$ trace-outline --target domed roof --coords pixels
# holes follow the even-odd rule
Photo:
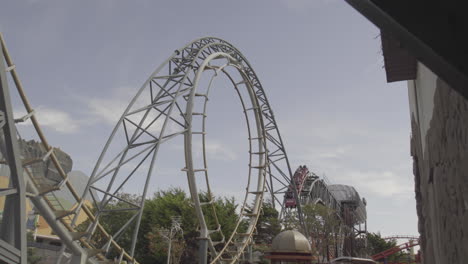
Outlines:
[[[293,230],[287,230],[280,233],[273,239],[271,248],[272,252],[284,252],[307,253],[311,253],[311,247],[309,242],[304,235],[297,231]]]

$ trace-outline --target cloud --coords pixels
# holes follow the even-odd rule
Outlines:
[[[339,147],[329,150],[323,150],[323,152],[318,153],[317,158],[326,159],[336,159],[341,157],[345,154],[347,153],[350,148],[349,146],[339,146]]]
[[[321,146],[313,151],[303,153],[300,158],[295,160],[297,164],[304,164],[308,166],[310,170],[334,184],[339,184],[352,185],[363,197],[371,196],[400,198],[412,196],[413,190],[413,186],[411,170],[411,165],[409,156],[406,163],[402,158],[399,163],[395,158],[389,157],[395,153],[390,153],[388,158],[382,155],[378,155],[367,149],[369,146],[350,145],[346,146]]]
[[[206,152],[209,159],[224,161],[233,161],[238,159],[238,155],[232,148],[225,144],[217,140],[211,140],[210,138],[209,142],[206,142],[205,145]],[[199,158],[202,157],[202,145],[201,141],[196,141],[192,142],[192,149],[195,156]],[[177,150],[181,150],[184,148],[183,144],[174,144],[172,147]]]
[[[346,174],[345,177],[351,179],[357,189],[362,193],[372,193],[378,196],[385,197],[393,197],[405,194],[413,193],[413,186],[404,181],[404,178],[391,171],[354,171]]]
[[[368,200],[386,198],[396,199],[400,201],[413,198],[414,187],[409,149],[409,140],[405,141],[405,133],[409,137],[405,129],[396,129],[391,131],[384,127],[377,126],[360,120],[338,119],[331,117],[325,118],[317,114],[310,118],[315,122],[301,122],[301,120],[289,119],[284,127],[282,135],[287,141],[286,147],[293,170],[299,165],[307,165],[310,170],[321,176],[325,174],[332,183],[350,185],[354,186],[361,196],[368,198]]]
[[[71,117],[68,113],[64,111],[43,106],[40,106],[35,109],[36,113],[35,114],[40,126],[49,128],[57,132],[62,133],[68,134],[76,132],[79,130],[79,121]],[[14,112],[15,118],[19,118],[25,115],[27,113],[23,110]],[[30,125],[33,123],[27,121],[19,125]]]
[[[127,87],[121,87],[116,89],[114,93],[108,96],[104,97],[82,98],[80,100],[85,102],[88,108],[88,114],[94,117],[99,120],[111,125],[115,125],[128,105],[131,99],[134,95],[136,93],[135,89]]]
[[[103,122],[112,126],[116,124],[129,104],[132,99],[136,94],[137,90],[133,88],[124,86],[116,89],[113,94],[105,97],[81,98],[80,100],[85,102],[87,106],[87,114],[96,122]],[[153,109],[148,113],[141,127],[147,128],[148,132],[158,136],[164,123],[165,116],[160,114],[157,110]],[[145,90],[131,107],[130,112],[140,109],[149,105],[150,101],[148,95],[145,95]],[[168,123],[165,133],[166,135],[178,132],[182,130],[182,126],[181,126],[171,120]],[[129,115],[126,118],[135,124],[139,124],[144,115],[145,111]],[[181,123],[183,123],[181,116],[179,116],[175,106],[170,116]],[[131,123],[127,124],[134,129],[137,127],[132,127]]]
[[[237,158],[237,154],[230,148],[226,145],[219,142],[207,142],[205,146],[208,157],[216,160],[231,161],[238,159]]]

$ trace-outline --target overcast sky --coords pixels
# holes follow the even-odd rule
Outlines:
[[[220,37],[235,45],[250,61],[263,85],[273,108],[292,166],[306,165],[319,175],[326,175],[332,183],[353,185],[368,202],[368,229],[373,232],[380,231],[383,235],[400,234],[417,234],[417,219],[415,210],[414,185],[409,148],[410,126],[406,82],[386,84],[380,47],[379,30],[342,0],[195,1],[146,1],[112,0],[79,1],[63,0],[30,0],[26,1],[2,1],[0,12],[0,26],[28,95],[51,144],[58,146],[72,156],[75,169],[89,174],[115,122],[132,96],[155,68],[177,49],[194,39],[205,36]],[[244,165],[246,137],[233,135],[242,125],[240,111],[231,91],[218,89],[209,111],[214,111],[211,121],[210,148],[211,158],[210,169],[221,175],[213,180],[215,194],[239,196],[243,187],[236,184],[235,168]],[[168,154],[152,183],[151,192],[173,186],[187,188],[184,174],[179,171],[183,164],[183,155]],[[30,136],[25,125],[23,136]],[[22,109],[15,105],[15,111],[20,113]]]

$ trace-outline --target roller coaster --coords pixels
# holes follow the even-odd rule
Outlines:
[[[387,236],[382,238],[385,240],[395,240],[402,239],[411,240],[409,241],[414,240],[419,240],[419,236],[409,235],[393,235],[391,236]]]
[[[309,204],[320,204],[326,206],[335,212],[340,221],[341,225],[336,235],[339,238],[335,245],[329,245],[334,249],[329,253],[332,257],[339,256],[357,256],[358,247],[364,247],[366,243],[367,224],[366,201],[364,198],[361,199],[358,193],[352,186],[333,184],[329,185],[322,179],[314,173],[309,171],[305,165],[299,167],[295,172],[293,176],[294,184],[290,186],[285,194],[281,213],[284,215],[292,214],[293,211],[297,210],[298,202],[302,206]],[[298,201],[294,197],[294,185],[299,197]]]
[[[371,257],[373,260],[378,261],[383,260],[385,264],[387,264],[387,258],[392,255],[398,252],[405,250],[410,249],[416,246],[419,246],[419,240],[410,240],[409,242],[403,243],[401,244],[386,250],[373,255]],[[416,260],[416,262],[420,262],[418,256]]]
[[[28,99],[2,35],[0,35],[1,56],[0,61],[1,92],[0,97],[0,148],[4,166],[8,167],[10,186],[0,190],[0,196],[5,197],[5,206],[0,233],[0,259],[7,263],[26,263],[26,230],[21,219],[25,219],[26,197],[30,200],[36,209],[63,243],[61,254],[70,258],[59,258],[58,263],[140,263],[134,257],[137,237],[150,181],[157,167],[157,158],[160,153],[160,147],[177,137],[183,137],[185,166],[181,170],[186,173],[188,186],[199,224],[199,263],[237,263],[248,246],[254,243],[253,236],[266,193],[272,197],[273,206],[281,208],[280,218],[295,212],[304,233],[308,233],[305,227],[302,208],[306,204],[322,204],[334,210],[342,223],[339,233],[340,242],[335,245],[334,256],[355,255],[354,248],[360,236],[366,232],[366,204],[353,187],[342,185],[328,185],[305,166],[300,166],[293,174],[275,118],[264,89],[249,62],[235,47],[223,40],[211,37],[198,39],[177,50],[152,73],[132,99],[112,131],[95,165],[84,190],[78,191],[69,179],[70,168],[59,150],[50,145],[36,117],[36,113]],[[208,103],[215,78],[222,75],[228,79],[241,105],[247,129],[249,160],[246,187],[240,210],[240,216],[231,234],[223,234],[214,203],[214,196],[210,183],[206,143],[207,131]],[[132,217],[114,233],[110,233],[101,222],[103,215],[117,210],[132,213]],[[40,141],[36,147],[29,143],[18,139],[17,122],[31,122]],[[118,192],[137,180],[141,183],[138,203],[118,196]],[[9,86],[12,82],[27,114],[22,117],[14,117]],[[65,209],[53,194],[58,191],[68,192],[75,202],[71,209]],[[131,232],[131,244],[127,247],[121,246],[119,240],[124,232]],[[85,231],[77,229],[77,220],[85,216],[88,224]],[[206,216],[207,212],[215,216],[215,226],[207,225]],[[112,200],[126,204],[127,208],[111,208]],[[207,193],[208,201],[201,201],[199,195],[202,190]],[[117,259],[108,259],[110,251],[119,253]],[[240,223],[246,223],[246,230],[240,231]]]

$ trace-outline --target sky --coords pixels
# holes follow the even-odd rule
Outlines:
[[[351,185],[367,200],[368,230],[384,235],[417,234],[417,221],[410,149],[410,123],[406,82],[386,83],[378,29],[342,0],[315,0],[196,1],[60,0],[21,0],[17,1],[2,1],[0,12],[0,27],[28,96],[51,144],[59,147],[72,156],[75,170],[80,170],[89,175],[104,144],[117,120],[134,94],[153,71],[177,49],[195,39],[205,36],[215,36],[226,40],[238,48],[251,63],[263,86],[273,110],[292,166],[306,165],[318,175],[325,176],[331,183]],[[214,194],[240,197],[243,189],[238,173],[246,164],[246,139],[239,105],[231,91],[219,88],[213,91],[214,100],[210,100],[209,139],[208,149]],[[150,187],[151,192],[172,187],[188,188],[185,177],[179,170],[184,166],[182,145],[179,141],[164,148]],[[20,128],[23,137],[32,137],[31,126],[25,125]],[[15,98],[15,112],[19,116],[23,111]]]

